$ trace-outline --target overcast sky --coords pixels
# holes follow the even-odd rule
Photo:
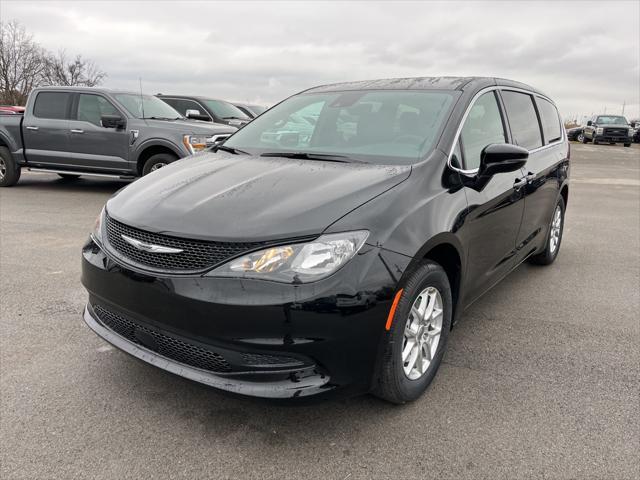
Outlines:
[[[470,75],[506,77],[534,85],[556,100],[564,117],[603,112],[620,113],[625,100],[627,117],[640,117],[640,2],[586,1],[548,2],[350,2],[191,2],[187,1],[97,2],[18,1],[0,0],[0,14],[3,21],[19,20],[43,47],[51,50],[66,49],[69,54],[79,53],[94,60],[108,75],[104,86],[137,90],[140,76],[146,93],[189,93],[269,105],[303,89],[320,84],[353,80],[409,76]]]

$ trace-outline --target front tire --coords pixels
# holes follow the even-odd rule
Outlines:
[[[577,137],[577,141],[583,143],[587,143],[586,141],[583,133],[580,133]]]
[[[442,360],[450,331],[452,318],[452,301],[451,288],[446,274],[443,268],[435,262],[428,261],[421,264],[407,279],[393,317],[385,348],[381,359],[377,376],[377,382],[373,389],[375,395],[392,403],[401,404],[415,400],[421,396],[434,378]]]
[[[0,187],[7,187],[15,185],[19,181],[21,174],[21,167],[16,164],[9,150],[5,147],[0,147]]]
[[[142,174],[144,176],[169,164],[177,160],[177,157],[171,154],[167,153],[161,153],[150,156],[145,163],[143,167]]]
[[[530,263],[541,265],[549,265],[554,262],[559,252],[563,233],[565,214],[565,205],[563,197],[561,195],[556,205],[549,228],[544,251],[530,258]]]
[[[589,143],[589,139],[583,134],[581,134],[582,140],[580,141],[584,144],[585,144]]]

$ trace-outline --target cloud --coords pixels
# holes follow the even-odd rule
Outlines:
[[[204,94],[215,97],[270,104],[296,92],[323,83],[378,78],[439,75],[483,75],[510,78],[536,86],[554,98],[566,116],[602,111],[619,111],[624,101],[629,116],[640,116],[639,106],[640,7],[638,2],[607,2],[607,8],[580,8],[580,2],[214,2],[22,2],[3,1],[0,10],[3,20],[18,19],[49,50],[65,49],[94,59],[109,75],[106,86],[137,90],[140,77],[147,92]]]

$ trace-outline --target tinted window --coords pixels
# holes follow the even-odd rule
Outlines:
[[[41,118],[56,119],[64,119],[68,116],[66,115],[68,102],[71,95],[70,93],[58,92],[39,92],[36,98],[33,112],[34,116]]]
[[[86,121],[101,127],[101,117],[104,115],[120,115],[119,111],[106,99],[102,96],[90,94],[79,94],[77,113],[76,119],[80,121]]]
[[[203,101],[208,108],[217,116],[223,119],[237,119],[248,120],[251,118],[242,111],[235,106],[230,103],[224,101],[218,100],[213,100],[205,99]]]
[[[548,144],[561,139],[562,137],[560,119],[556,108],[553,104],[546,100],[539,97],[536,99],[541,119],[543,132],[546,144]]]
[[[162,100],[171,106],[181,114],[186,117],[186,110],[198,110],[201,115],[205,115],[210,117],[208,113],[204,108],[204,107],[195,102],[191,100],[181,99],[168,99],[162,98]]]
[[[409,164],[420,160],[432,146],[448,114],[456,92],[432,91],[413,91],[355,90],[351,91],[301,94],[288,99],[259,116],[232,136],[224,145],[258,154],[267,153],[294,152],[336,154],[366,162],[381,164]]]
[[[502,95],[514,142],[518,145],[530,150],[542,146],[542,139],[538,120],[531,96],[527,94],[510,91],[503,91]]]
[[[488,92],[479,97],[470,110],[461,132],[461,139],[464,162],[464,168],[468,170],[474,170],[480,166],[480,158],[482,150],[489,144],[506,142],[503,124],[497,101],[494,92]]]

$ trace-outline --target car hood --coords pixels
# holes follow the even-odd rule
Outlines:
[[[156,129],[163,129],[173,131],[178,131],[184,134],[202,134],[207,135],[229,133],[237,132],[237,128],[223,124],[216,124],[218,123],[178,120],[163,120],[145,119],[148,125]]]
[[[300,237],[320,233],[339,218],[408,178],[411,166],[387,166],[278,158],[265,158],[216,152],[198,154],[175,162],[138,180],[122,190],[106,204],[109,216],[129,225],[154,232],[194,238],[224,241],[257,241]]]

